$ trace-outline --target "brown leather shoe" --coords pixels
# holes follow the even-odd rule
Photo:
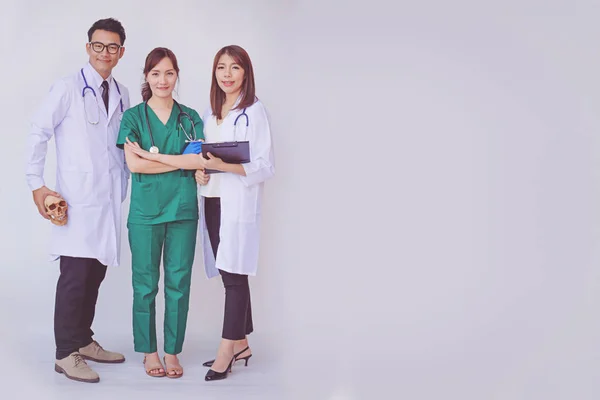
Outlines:
[[[99,382],[99,375],[89,367],[85,361],[78,352],[73,352],[68,356],[55,362],[55,371],[63,374],[68,378],[77,381],[91,383],[95,383]]]
[[[96,341],[94,341],[88,345],[84,347],[79,349],[79,353],[84,359],[93,361],[101,363],[121,363],[125,361],[125,358],[123,354],[118,353],[104,350]]]

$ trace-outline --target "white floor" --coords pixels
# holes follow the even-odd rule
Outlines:
[[[268,354],[258,335],[254,338],[253,347],[254,354],[246,369],[240,361],[226,380],[215,382],[207,382],[203,379],[207,369],[201,363],[212,358],[216,344],[187,338],[184,350],[180,358],[185,370],[184,376],[178,379],[158,378],[148,377],[144,372],[141,355],[133,352],[130,337],[105,337],[101,339],[104,347],[123,352],[127,358],[124,364],[111,365],[88,362],[100,374],[100,382],[95,384],[83,383],[70,380],[53,371],[53,339],[47,335],[33,335],[14,341],[14,364],[2,366],[0,398],[4,400],[32,398],[39,399],[73,399],[77,398],[94,399],[186,399],[190,398],[213,399],[279,399],[286,398],[282,391],[281,379],[278,374],[278,361],[261,354]]]

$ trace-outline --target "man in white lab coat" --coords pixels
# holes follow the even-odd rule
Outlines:
[[[49,219],[44,206],[44,199],[49,195],[65,198],[68,206],[66,226],[53,226],[51,241],[51,252],[53,259],[60,259],[60,276],[57,283],[54,322],[56,349],[55,371],[77,381],[99,382],[99,375],[89,367],[85,360],[108,363],[120,363],[126,361],[122,354],[106,351],[93,338],[92,324],[99,287],[105,276],[107,265],[118,265],[120,252],[121,204],[126,195],[129,172],[126,167],[123,151],[115,146],[122,114],[130,106],[128,90],[112,77],[111,73],[124,53],[125,30],[119,21],[109,18],[96,21],[89,30],[86,46],[89,62],[71,75],[55,82],[32,119],[27,158],[27,182],[33,193],[33,200],[43,218]],[[47,144],[54,135],[57,159],[56,192],[46,187],[43,176]]]

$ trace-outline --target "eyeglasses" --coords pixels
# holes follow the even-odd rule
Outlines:
[[[113,43],[106,45],[100,42],[91,42],[89,43],[92,49],[97,53],[102,53],[106,47],[109,54],[116,54],[122,46],[117,44]]]

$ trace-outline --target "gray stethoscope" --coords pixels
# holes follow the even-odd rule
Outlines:
[[[94,122],[90,121],[89,115],[87,109],[85,98],[86,90],[90,90],[94,96],[94,98],[97,98],[96,92],[88,83],[83,71],[82,67],[80,71],[83,78],[85,85],[82,90],[82,96],[84,104],[84,110],[88,123],[95,125],[99,123],[99,114],[98,116],[98,120]],[[120,118],[122,118],[124,110],[122,99],[120,99],[120,112],[121,110]],[[120,97],[121,95],[119,86],[116,80],[113,78],[115,85]]]
[[[198,139],[197,140],[197,136],[194,123],[191,117],[188,113],[183,111],[177,101],[173,100],[179,109],[179,113],[177,119],[177,125],[181,128],[184,133],[186,137],[185,143],[196,142],[202,141]],[[159,153],[159,150],[154,141],[151,127],[149,121],[147,100],[144,105],[145,109],[146,123],[152,146],[150,147],[149,152],[155,154]],[[182,116],[187,118],[191,122],[193,137],[186,131],[181,122]]]

